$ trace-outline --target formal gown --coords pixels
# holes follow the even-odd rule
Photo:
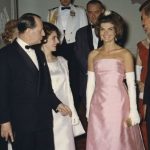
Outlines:
[[[140,126],[136,125],[131,127],[127,127],[125,122],[128,117],[129,113],[129,98],[127,93],[127,89],[124,83],[125,73],[125,69],[123,64],[121,60],[115,59],[102,59],[94,61],[94,70],[96,79],[95,88],[92,99],[90,109],[89,119],[88,124],[87,141],[86,150],[144,150],[144,147],[139,127]]]
[[[75,150],[74,136],[73,131],[73,127],[74,122],[79,122],[80,122],[80,124],[78,125],[81,126],[81,123],[79,119],[73,104],[73,100],[71,91],[69,83],[67,63],[65,59],[64,58],[59,56],[55,62],[52,62],[48,63],[48,65],[50,72],[52,83],[52,85],[54,92],[59,99],[65,104],[71,108],[72,112],[72,118],[68,116],[63,116],[59,113],[55,113],[53,110],[54,126],[53,130],[54,132],[54,138],[55,150]],[[75,123],[74,127],[75,126],[79,126]]]

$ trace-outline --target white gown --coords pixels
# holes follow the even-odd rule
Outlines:
[[[55,150],[75,150],[74,136],[73,131],[73,126],[79,125],[79,121],[81,127],[81,123],[74,107],[74,105],[72,95],[69,84],[68,69],[67,62],[64,58],[59,56],[55,62],[48,62],[48,65],[51,77],[53,90],[56,95],[62,102],[70,107],[72,111],[72,118],[68,116],[63,116],[59,113],[55,113],[53,110],[54,126],[53,130],[54,132],[54,138]]]

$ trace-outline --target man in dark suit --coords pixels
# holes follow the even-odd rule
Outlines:
[[[84,104],[85,106],[86,100],[86,93],[87,75],[87,61],[89,52],[94,49],[97,49],[99,41],[99,40],[95,34],[94,27],[95,24],[99,16],[104,12],[105,8],[103,4],[100,1],[96,0],[90,0],[87,4],[87,14],[89,22],[89,23],[87,26],[83,27],[77,31],[76,36],[76,40],[74,48],[74,50],[79,66],[80,73],[79,75],[80,79],[79,84],[80,82],[79,88],[80,94],[80,98]],[[79,103],[78,105],[80,105]]]
[[[148,141],[148,150],[150,150],[150,52],[149,53],[148,64],[148,68],[147,66],[148,70],[147,75],[145,83],[144,92],[144,102],[146,110],[145,113],[146,121],[147,125]],[[141,14],[141,19],[144,30],[148,37],[150,38],[150,1],[148,0],[144,2],[141,6],[139,10],[140,10]],[[149,49],[150,50],[150,46]]]
[[[52,108],[56,111],[60,111],[64,115],[71,114],[70,109],[59,101],[53,92],[49,73],[44,54],[39,50],[35,50],[29,47],[32,45],[40,43],[42,38],[45,34],[43,30],[43,25],[40,17],[35,14],[27,13],[19,18],[18,28],[19,32],[19,36],[16,41],[0,50],[0,101],[0,113],[1,135],[6,141],[10,140],[13,144],[14,150],[54,150],[53,135]]]
[[[5,138],[4,140],[1,136],[0,139],[0,150],[8,150],[8,144],[6,140],[5,142]]]

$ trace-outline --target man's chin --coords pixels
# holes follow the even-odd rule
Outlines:
[[[35,44],[40,44],[41,42],[42,41],[38,41],[34,44],[37,45]]]
[[[96,21],[94,21],[90,22],[94,25],[96,24]]]
[[[30,43],[30,45],[36,45],[41,44],[41,41],[37,41],[39,42]]]

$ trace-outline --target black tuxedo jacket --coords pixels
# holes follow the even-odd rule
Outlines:
[[[144,98],[144,103],[150,106],[150,53],[149,53],[147,65],[147,74],[145,82],[144,91],[144,97],[143,100]],[[149,49],[150,51],[150,47],[149,45]]]
[[[0,123],[4,123],[10,121],[14,130],[18,132],[27,132],[44,129],[52,128],[52,107],[55,111],[60,102],[57,98],[53,92],[49,73],[46,61],[43,52],[39,50],[35,50],[39,65],[39,71],[36,67],[30,58],[17,42],[15,42],[5,47],[0,50]]]
[[[93,39],[92,30],[90,25],[88,25],[86,26],[81,28],[77,31],[76,36],[76,40],[74,48],[74,51],[79,65],[80,73],[80,82],[79,80],[80,86],[79,85],[80,91],[80,93],[81,99],[85,101],[86,99],[86,92],[87,76],[87,69],[88,59],[88,55],[90,52],[90,51],[94,49],[93,43]]]

